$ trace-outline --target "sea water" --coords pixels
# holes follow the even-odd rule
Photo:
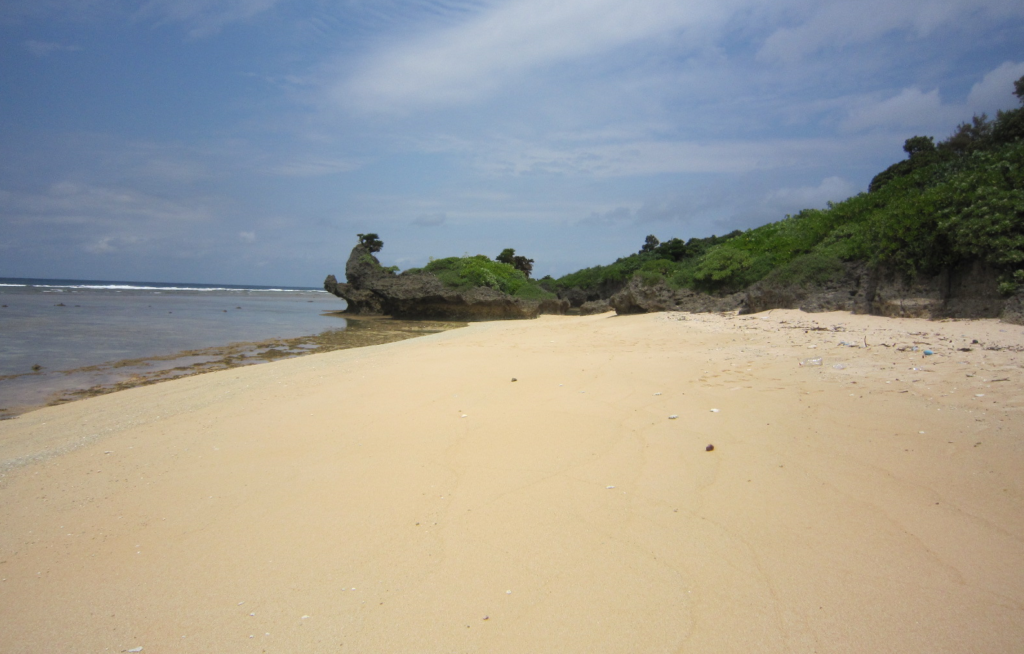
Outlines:
[[[345,320],[330,313],[342,310],[345,302],[321,290],[306,288],[167,283],[0,278],[0,361],[0,378],[19,374],[17,379],[0,380],[0,408],[16,385],[21,391],[31,380],[20,376],[35,371],[62,371],[114,361],[164,355],[186,350],[280,337],[292,338],[345,327]]]

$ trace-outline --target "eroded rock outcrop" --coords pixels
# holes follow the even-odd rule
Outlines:
[[[1007,322],[1024,324],[1020,309],[1021,300],[1018,296],[1004,297],[998,293],[999,272],[980,262],[971,262],[943,270],[936,275],[908,278],[887,267],[869,267],[862,263],[845,264],[843,274],[834,280],[818,285],[779,285],[767,280],[754,284],[745,292],[744,313],[754,313],[775,308],[798,308],[808,312],[845,311],[893,317],[912,317],[933,319],[950,318],[1000,318]]]
[[[579,308],[580,315],[593,315],[607,312],[613,310],[607,299],[600,299],[583,303]]]
[[[398,275],[383,267],[365,246],[357,245],[352,251],[346,265],[346,283],[339,283],[333,275],[328,275],[323,288],[348,302],[346,312],[358,315],[389,315],[396,318],[447,320],[492,320],[534,318],[541,313],[565,313],[569,302],[558,300],[532,301],[514,297],[488,287],[477,287],[465,290],[447,288],[434,274],[426,272]]]
[[[686,289],[672,290],[663,281],[653,285],[645,284],[638,274],[628,282],[624,288],[610,298],[609,304],[619,314],[628,314],[669,311],[708,312],[730,311],[739,309],[743,306],[744,295],[740,293],[719,296]]]
[[[612,296],[620,291],[625,287],[626,283],[622,281],[607,281],[594,288],[584,289],[576,287],[561,289],[557,292],[559,297],[568,301],[573,308],[581,308],[586,304],[593,302],[607,302]]]
[[[953,318],[998,318],[1009,323],[1024,324],[1024,290],[1007,298],[999,293],[999,271],[980,262],[971,262],[947,269],[936,275],[908,278],[887,267],[871,267],[862,262],[844,264],[842,271],[831,280],[815,284],[780,284],[769,279],[756,283],[742,292],[729,295],[713,295],[686,289],[672,290],[663,283],[646,286],[638,275],[608,301],[618,314],[666,311],[712,312],[738,310],[742,313],[755,313],[772,309],[800,309],[807,312],[843,311],[892,317],[912,317],[932,319]]]
[[[843,272],[834,279],[824,283],[815,285],[793,284],[778,284],[766,279],[746,288],[742,313],[755,313],[777,308],[797,308],[807,312],[847,311],[855,313],[870,313],[870,301],[869,294],[876,281],[866,266],[860,263],[844,265]]]

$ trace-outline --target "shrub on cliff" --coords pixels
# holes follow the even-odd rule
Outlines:
[[[488,287],[512,295],[527,282],[526,276],[511,265],[494,261],[483,255],[466,257],[451,257],[433,260],[422,270],[432,273],[443,283],[450,288],[465,289],[482,286]]]

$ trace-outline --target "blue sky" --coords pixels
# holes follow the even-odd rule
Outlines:
[[[341,274],[357,232],[379,232],[386,246],[379,256],[385,265],[420,266],[432,257],[483,253],[493,257],[507,246],[535,259],[535,276],[563,274],[637,251],[647,234],[685,239],[749,228],[864,191],[873,175],[903,157],[902,142],[916,133],[944,138],[973,114],[1017,107],[1011,83],[1024,74],[1024,4],[1016,0],[559,0],[3,0],[0,11],[0,275],[318,286],[327,273]]]

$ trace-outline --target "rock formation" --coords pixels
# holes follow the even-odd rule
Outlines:
[[[579,307],[580,315],[593,315],[607,312],[613,310],[607,299],[600,299],[591,301],[585,302]]]
[[[541,313],[565,313],[570,303],[562,300],[533,301],[514,297],[488,287],[477,287],[464,290],[448,288],[434,275],[428,272],[399,275],[383,267],[365,246],[357,245],[352,251],[346,265],[346,283],[339,283],[334,275],[329,275],[324,282],[324,289],[347,301],[346,313],[358,315],[389,315],[396,318],[410,319],[461,320],[488,320],[534,318]]]
[[[1006,298],[998,293],[999,272],[979,261],[949,268],[931,276],[922,275],[909,279],[886,267],[871,267],[862,262],[846,263],[841,275],[831,281],[815,285],[782,285],[763,280],[738,293],[726,295],[714,295],[686,289],[672,290],[663,281],[653,285],[644,284],[640,276],[635,276],[606,302],[619,314],[665,311],[711,312],[737,310],[743,313],[755,313],[775,308],[798,309],[808,312],[844,311],[893,317],[944,318],[998,318],[1009,323],[1024,324],[1024,291]],[[586,302],[581,309],[583,314],[601,312],[604,300]]]
[[[612,296],[608,301],[617,314],[627,314],[666,311],[711,312],[739,310],[743,303],[743,293],[720,296],[684,289],[672,290],[663,281],[653,285],[646,285],[638,274],[628,282],[624,288]]]
[[[799,309],[809,312],[844,311],[895,317],[946,318],[997,318],[1015,324],[1024,324],[1024,290],[1006,298],[998,293],[999,271],[978,262],[963,264],[930,276],[906,277],[885,266],[869,266],[863,262],[845,263],[842,273],[830,281],[814,285],[782,284],[765,279],[738,293],[714,295],[687,289],[671,289],[662,281],[653,285],[645,284],[638,274],[619,288],[596,291],[569,289],[560,292],[561,298],[540,301],[517,298],[485,286],[462,290],[449,288],[430,272],[398,275],[383,267],[366,247],[357,244],[346,263],[346,283],[339,283],[333,275],[328,275],[323,288],[348,302],[346,313],[361,315],[390,315],[397,318],[450,320],[485,320],[534,318],[542,313],[565,314],[570,307],[579,307],[582,316],[614,309],[619,315],[663,311],[714,312],[738,310],[742,313],[754,313],[776,308]]]
[[[999,318],[1006,322],[1024,324],[1023,299],[1019,293],[1008,298],[998,293],[999,274],[996,270],[979,262],[971,262],[942,270],[936,275],[908,278],[884,266],[871,268],[861,263],[846,264],[843,276],[831,282],[810,287],[796,285],[778,286],[764,280],[749,287],[745,293],[743,313],[753,313],[775,308],[798,308],[808,312],[840,311],[897,317],[913,317],[933,319],[950,318]]]

